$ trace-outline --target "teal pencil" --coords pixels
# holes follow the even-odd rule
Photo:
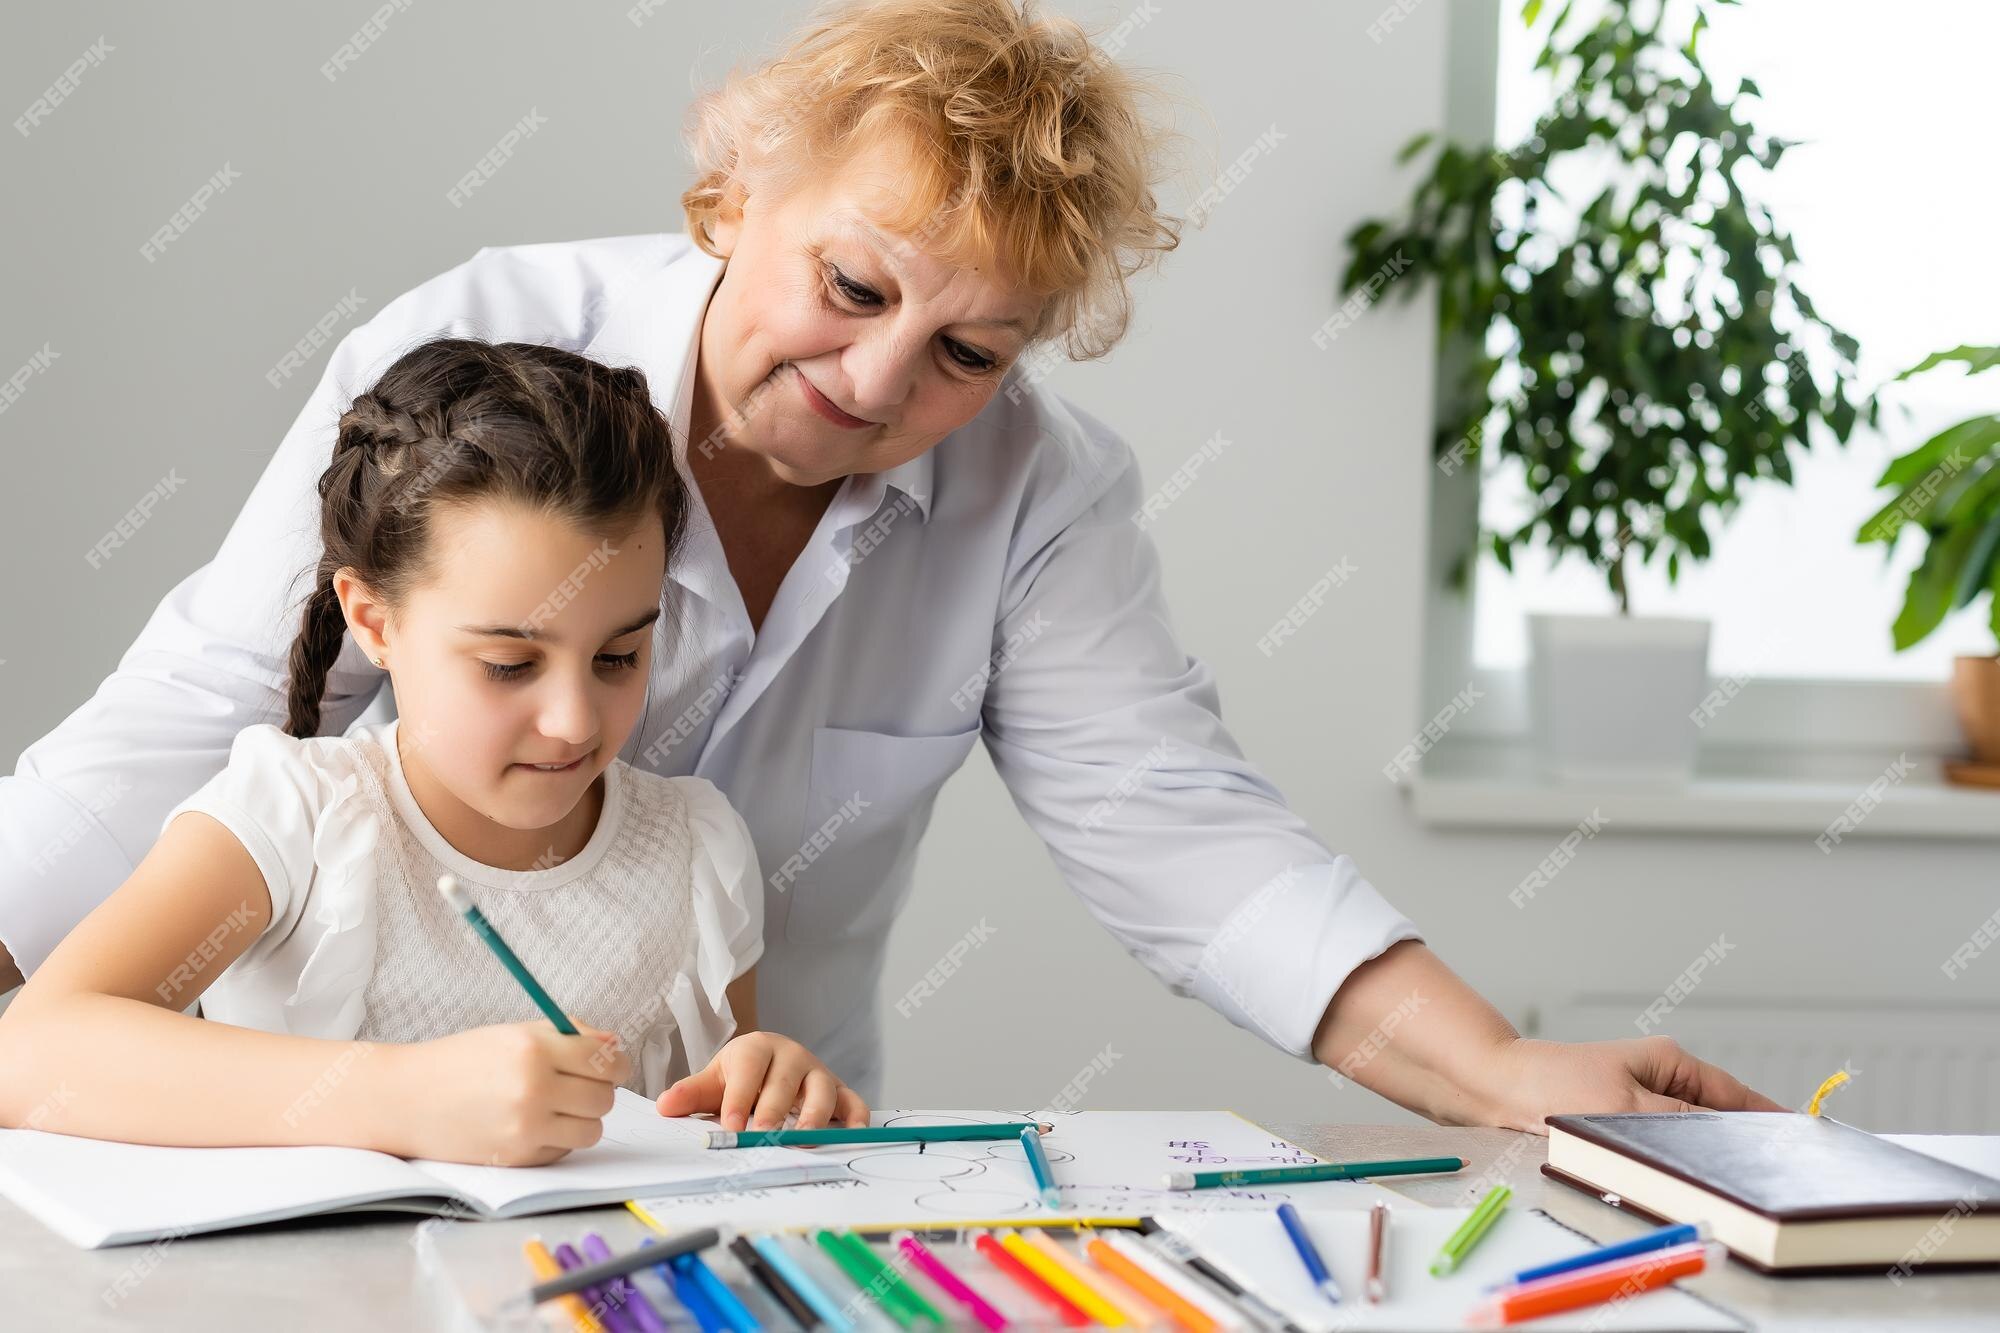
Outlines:
[[[895,1127],[861,1127],[775,1130],[709,1131],[706,1136],[707,1149],[726,1149],[765,1146],[807,1147],[902,1142],[926,1142],[1016,1140],[1025,1131],[1052,1132],[1052,1125],[1025,1122],[1001,1124],[916,1125]]]
[[[438,890],[453,909],[458,911],[560,1032],[567,1035],[577,1035],[578,1029],[565,1015],[473,903],[466,890],[448,873],[438,880]]]
[[[1165,1188],[1176,1190],[1191,1190],[1273,1184],[1362,1179],[1380,1176],[1451,1172],[1463,1169],[1467,1161],[1457,1157],[1442,1157],[1346,1163],[1331,1163],[1234,1171],[1190,1172],[1170,1172],[1165,1175]]]

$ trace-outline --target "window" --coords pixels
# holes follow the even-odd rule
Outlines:
[[[1995,173],[1990,66],[2000,42],[2000,7],[1985,0],[1944,0],[1924,7],[1921,21],[1900,11],[1799,0],[1759,0],[1739,7],[1711,6],[1712,26],[1701,38],[1704,63],[1723,90],[1748,73],[1764,91],[1748,108],[1758,127],[1799,143],[1762,184],[1761,194],[1799,245],[1800,282],[1826,317],[1861,341],[1861,387],[1870,390],[1940,347],[2000,341],[2000,173]],[[1882,545],[1857,546],[1853,533],[1888,497],[1873,485],[1888,460],[1949,422],[1995,405],[2000,375],[1970,380],[1950,367],[1887,391],[1880,430],[1858,429],[1845,449],[1827,440],[1796,460],[1796,484],[1757,486],[1720,534],[1712,561],[1682,570],[1679,586],[1668,587],[1662,562],[1631,570],[1634,612],[1706,616],[1712,620],[1712,673],[1825,681],[1943,681],[1954,655],[1994,652],[1985,598],[1956,613],[1926,641],[1898,655],[1888,636],[1920,549],[1908,536],[1887,565]],[[1525,614],[1534,611],[1608,611],[1615,606],[1598,570],[1577,564],[1551,570],[1544,552],[1519,553],[1510,577],[1487,555],[1477,568],[1470,646],[1475,667],[1500,673],[1519,668],[1526,658]],[[1532,67],[1548,17],[1533,32],[1521,25],[1519,0],[1500,0],[1496,141],[1518,143],[1547,104],[1547,77]],[[1498,520],[1524,503],[1521,479],[1503,472],[1482,482],[1481,513]]]

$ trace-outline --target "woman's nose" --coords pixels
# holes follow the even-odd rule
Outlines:
[[[857,414],[879,420],[892,416],[908,397],[921,354],[921,343],[893,329],[885,328],[851,345],[843,361],[854,396],[853,409]]]

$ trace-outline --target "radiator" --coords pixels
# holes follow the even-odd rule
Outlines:
[[[2000,1009],[1965,1007],[1856,1007],[1846,1001],[1792,1002],[1781,1005],[1701,1004],[1691,999],[1664,1017],[1654,1029],[1782,1103],[1801,1109],[1822,1080],[1844,1066],[1851,1081],[1829,1096],[1822,1110],[1843,1121],[1878,1133],[2000,1133]],[[1641,1035],[1635,1021],[1657,997],[1590,996],[1541,1006],[1528,1025],[1533,1035],[1559,1040],[1593,1040]]]

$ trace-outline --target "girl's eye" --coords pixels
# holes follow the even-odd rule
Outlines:
[[[596,661],[601,670],[618,671],[636,667],[640,652],[636,649],[623,654],[599,654]],[[516,679],[527,671],[533,663],[514,663],[504,664],[481,661],[481,665],[490,678],[498,680]]]
[[[946,343],[948,352],[956,363],[965,369],[976,372],[984,372],[992,369],[996,364],[995,359],[980,353],[963,344],[947,339]]]

